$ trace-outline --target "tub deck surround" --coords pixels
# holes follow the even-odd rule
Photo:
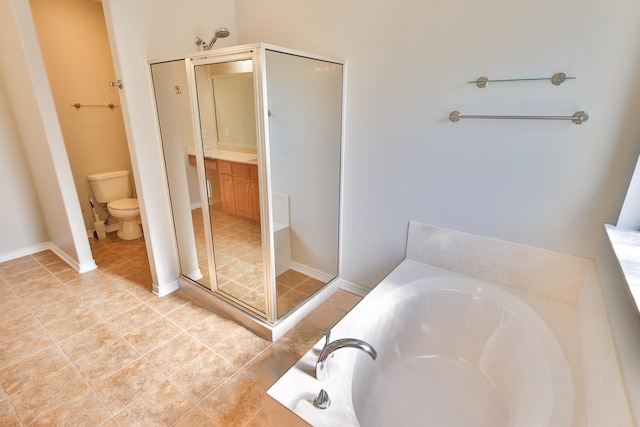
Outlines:
[[[592,260],[584,258],[548,250],[419,223],[411,221],[409,225],[406,258],[523,291],[532,294],[577,306],[589,268],[595,264]]]
[[[315,363],[324,344],[324,337],[267,392],[271,397],[271,424],[294,425],[289,413],[277,405],[282,405],[297,415],[298,425],[328,426],[415,425],[427,419],[435,425],[457,425],[580,426],[587,424],[575,307],[444,270],[412,260],[405,260],[332,329],[332,340],[347,337],[364,339],[378,351],[376,362],[361,352],[344,349],[331,360],[329,379],[321,383],[314,376]],[[312,401],[321,389],[326,389],[332,402],[328,409],[320,410],[313,407]],[[375,317],[384,312],[387,319],[378,324]],[[473,412],[473,422],[464,419],[465,411]],[[414,339],[419,334],[427,336],[426,340]],[[461,395],[469,401],[460,405]],[[414,315],[425,317],[417,322]],[[471,291],[462,291],[471,284]]]

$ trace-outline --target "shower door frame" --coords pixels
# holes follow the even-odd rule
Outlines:
[[[265,136],[268,132],[266,100],[264,91],[266,76],[264,65],[264,49],[258,44],[225,49],[218,52],[214,51],[186,58],[185,62],[192,110],[193,132],[196,155],[196,165],[199,181],[200,197],[201,201],[210,279],[212,285],[210,290],[218,297],[273,325],[277,322],[276,287],[274,275],[275,250],[272,235],[272,222],[269,171],[269,151]],[[237,298],[233,298],[218,289],[217,271],[215,261],[213,233],[211,227],[211,219],[209,209],[203,209],[209,206],[207,178],[205,166],[195,69],[196,66],[251,59],[253,64],[254,101],[256,121],[256,143],[258,163],[258,182],[260,202],[260,223],[265,303],[265,313]]]

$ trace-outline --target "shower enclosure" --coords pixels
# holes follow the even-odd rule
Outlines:
[[[312,309],[331,293],[339,274],[340,210],[343,82],[344,64],[340,61],[260,43],[197,53],[183,58],[149,62],[151,71],[175,228],[181,273],[181,288],[221,310],[261,335],[271,339],[277,338],[278,325],[294,323],[296,316]]]

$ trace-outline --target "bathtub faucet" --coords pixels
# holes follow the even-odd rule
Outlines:
[[[327,363],[330,356],[337,350],[343,348],[355,348],[366,352],[374,360],[377,358],[377,351],[369,344],[361,340],[353,338],[346,338],[338,339],[332,342],[330,340],[330,330],[328,330],[326,334],[325,344],[319,356],[316,366],[316,379],[323,381],[327,379],[328,375],[328,367]]]

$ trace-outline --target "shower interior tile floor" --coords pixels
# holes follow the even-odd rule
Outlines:
[[[219,290],[235,299],[242,301],[262,312],[265,310],[265,302],[260,224],[255,222],[230,215],[222,211],[221,203],[210,205],[210,214],[214,245],[214,256],[216,265]],[[322,287],[325,283],[297,271],[289,269],[276,278],[277,317],[281,317],[293,309]],[[210,288],[206,241],[201,208],[191,210],[199,267],[203,277],[196,281]]]
[[[180,292],[159,299],[151,293],[151,278],[143,239],[123,241],[111,234],[104,240],[89,239],[99,269],[80,275],[49,250],[0,264],[0,426],[38,425],[91,426],[266,426],[266,390],[332,327],[361,298],[340,290],[276,343],[266,341]]]

